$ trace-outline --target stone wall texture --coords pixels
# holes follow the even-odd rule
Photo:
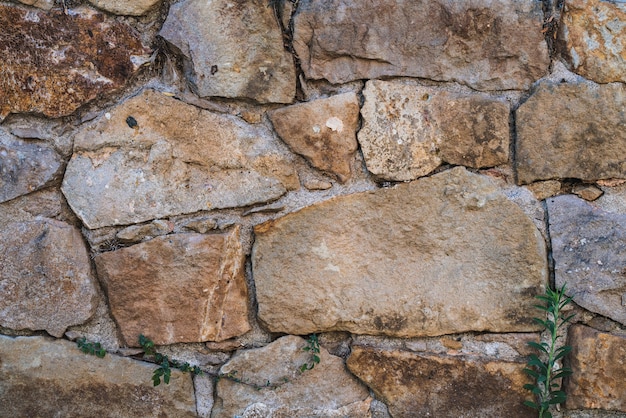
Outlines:
[[[523,386],[533,380],[523,370],[534,349],[530,343],[549,339],[533,318],[542,316],[536,296],[565,285],[573,320],[561,330],[559,342],[573,348],[556,366],[573,370],[560,384],[568,400],[550,408],[554,418],[626,417],[626,3],[618,0],[204,0],[8,0],[0,4],[0,416],[51,416],[276,418],[529,417],[538,415],[523,403],[534,396]],[[170,366],[171,377],[154,387],[152,377]],[[141,348],[141,335],[153,341],[160,357]],[[186,364],[202,374],[176,370]]]

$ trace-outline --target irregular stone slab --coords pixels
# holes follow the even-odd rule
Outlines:
[[[439,335],[472,331],[510,332],[535,330],[530,309],[534,295],[542,293],[547,279],[545,244],[538,230],[520,208],[498,191],[488,178],[470,173],[462,168],[455,168],[433,176],[390,188],[338,197],[257,226],[252,258],[259,310],[258,317],[270,331],[302,335],[315,332],[348,331],[357,334],[387,335],[401,337]]]
[[[74,154],[67,167],[62,189],[71,207],[89,228],[136,223],[152,219],[216,208],[240,207],[275,200],[289,189],[299,188],[298,177],[278,143],[269,130],[261,125],[249,125],[236,117],[208,112],[153,91],[148,90],[112,109],[108,116],[82,128],[75,137]]]
[[[187,233],[157,237],[147,242],[98,255],[95,259],[98,273],[106,288],[112,313],[128,346],[138,346],[139,334],[146,335],[158,345],[164,345],[182,342],[220,341],[243,334],[251,328],[248,322],[247,288],[244,277],[244,256],[239,239],[239,228],[235,228],[231,233],[207,235]]]
[[[25,194],[38,190],[59,176],[62,163],[61,157],[47,143],[36,141],[25,141],[16,138],[0,128],[0,202],[4,202]]]
[[[554,84],[545,82],[540,84],[533,94],[516,112],[517,134],[516,168],[519,183],[528,183],[538,180],[566,178],[576,178],[588,181],[609,178],[626,178],[626,131],[623,127],[626,123],[626,115],[623,110],[626,105],[626,88],[625,84],[592,85],[585,83],[571,83]],[[603,109],[602,112],[590,112],[589,109]]]
[[[24,337],[12,338],[0,336],[0,401],[3,415],[16,417],[55,416],[95,417],[100,416],[144,416],[195,417],[194,389],[190,376],[177,370],[172,370],[170,384],[152,388],[151,376],[156,365],[107,354],[103,359],[82,353],[75,344],[64,340],[53,340],[41,337]]]
[[[397,351],[390,351],[373,348],[354,346],[347,362],[348,369],[368,385],[388,406],[393,418],[434,417],[466,418],[481,417],[536,417],[536,412],[524,406],[523,401],[528,398],[528,391],[522,388],[529,380],[522,371],[524,367],[524,362],[478,360],[461,357],[457,358]]]
[[[380,178],[397,181],[411,180],[428,174],[440,165],[442,161],[478,168],[499,165],[507,162],[509,143],[509,103],[478,95],[454,93],[430,87],[419,86],[415,82],[404,80],[385,81],[369,80],[364,91],[365,101],[362,109],[363,125],[358,136],[368,170]]]
[[[311,370],[300,372],[300,366],[311,363],[311,353],[303,350],[307,345],[307,341],[297,336],[285,336],[262,348],[240,351],[220,369],[220,374],[231,377],[218,380],[212,418],[230,418],[235,416],[248,417],[360,417],[369,416],[368,412],[371,400],[367,389],[348,373],[341,358],[329,354],[324,348],[320,348],[320,362]]]
[[[626,215],[609,213],[596,208],[579,198],[569,195],[548,199],[549,226],[555,265],[555,277],[557,288],[567,283],[567,294],[573,296],[574,301],[587,310],[602,314],[626,326]]]
[[[587,78],[599,83],[626,82],[626,45],[623,41],[626,37],[626,5],[622,2],[614,2],[598,0],[568,0],[564,4],[559,33],[558,47],[562,56],[573,71]]]
[[[172,222],[163,220],[156,220],[148,224],[140,225],[133,225],[123,229],[116,234],[116,236],[122,243],[137,242],[158,236],[165,235],[172,232],[174,228],[174,224]]]
[[[51,10],[54,6],[55,0],[17,0],[24,4],[39,8],[46,10]]]
[[[294,100],[296,84],[295,69],[292,56],[283,46],[283,36],[273,12],[265,0],[233,1],[225,0],[210,0],[201,2],[190,0],[185,0],[173,5],[161,30],[160,35],[181,52],[186,62],[187,76],[192,87],[199,96],[204,97],[216,96],[231,98],[249,98],[261,103],[290,103]]]
[[[561,188],[561,182],[556,180],[547,180],[533,183],[526,186],[533,194],[538,200],[543,200],[549,197],[555,196],[560,192]]]
[[[526,89],[547,72],[549,60],[547,47],[542,32],[543,14],[540,3],[530,0],[464,0],[451,2],[443,0],[394,1],[336,0],[322,2],[306,0],[299,3],[294,22],[294,46],[307,79],[324,79],[337,84],[359,79],[369,79],[390,76],[408,76],[443,81],[456,81],[480,90]]]
[[[351,177],[351,165],[357,148],[356,133],[360,110],[358,98],[355,93],[344,93],[327,98],[280,108],[268,113],[275,130],[293,151],[305,157],[309,163],[318,169],[332,173],[343,183]]]
[[[98,8],[119,15],[124,15],[139,16],[144,15],[153,10],[160,4],[161,0],[89,0],[89,3]]]
[[[0,313],[0,326],[15,329],[45,330],[55,337],[61,337],[67,327],[84,323],[93,315],[97,306],[97,290],[91,271],[89,258],[80,232],[74,227],[63,222],[40,218],[32,221],[5,224],[0,231]]]
[[[583,325],[574,325],[569,328],[568,335],[568,345],[572,346],[572,350],[567,358],[567,364],[572,370],[572,375],[564,380],[564,389],[568,395],[565,406],[569,409],[602,409],[626,412],[626,365],[623,360],[626,356],[626,336],[615,335],[599,331]]]
[[[572,189],[572,193],[588,201],[593,201],[597,199],[602,196],[603,192],[601,189],[593,185],[587,184],[581,184],[575,185]]]
[[[144,60],[148,51],[143,47],[138,36],[131,27],[107,18],[101,14],[79,9],[67,15],[61,10],[46,12],[5,5],[0,5],[0,45],[5,45],[0,54],[0,60],[3,64],[0,68],[0,121],[10,113],[28,112],[39,113],[52,117],[69,115],[82,105],[104,93],[122,87]]]

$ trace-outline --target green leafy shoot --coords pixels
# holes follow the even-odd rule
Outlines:
[[[307,340],[307,346],[304,347],[303,350],[311,353],[311,357],[310,361],[301,365],[299,370],[303,373],[308,370],[312,370],[315,366],[315,365],[320,363],[320,347],[317,334],[311,334]]]
[[[106,356],[106,350],[102,347],[100,343],[96,343],[88,342],[85,337],[77,339],[76,343],[79,349],[84,353],[97,356],[97,357],[102,358]]]
[[[565,283],[561,288],[554,291],[548,287],[545,294],[536,296],[540,300],[546,305],[534,305],[534,307],[546,313],[546,319],[534,318],[535,322],[539,323],[550,335],[550,342],[529,342],[528,345],[536,350],[540,354],[531,354],[524,372],[535,380],[534,384],[527,384],[523,386],[534,395],[535,401],[524,401],[525,405],[538,411],[540,418],[553,418],[549,410],[550,405],[565,403],[566,393],[560,390],[557,380],[572,373],[569,368],[562,368],[554,371],[556,362],[564,357],[571,351],[571,347],[566,345],[557,347],[558,331],[565,324],[572,319],[575,315],[564,316],[562,311],[564,307],[570,303],[572,298],[565,295]]]
[[[197,366],[191,366],[188,362],[182,363],[175,360],[170,360],[167,355],[164,355],[156,351],[155,345],[153,341],[143,335],[139,335],[139,343],[143,350],[145,355],[153,357],[155,362],[159,366],[153,373],[152,379],[154,387],[160,385],[162,379],[165,384],[169,384],[171,376],[171,368],[177,369],[183,372],[188,372],[196,375],[200,375],[204,372]]]

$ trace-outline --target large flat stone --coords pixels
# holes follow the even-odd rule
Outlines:
[[[95,258],[98,274],[106,289],[112,314],[118,324],[126,343],[130,346],[137,346],[140,333],[147,336],[157,344],[163,345],[184,342],[222,341],[249,331],[247,289],[244,277],[244,257],[239,239],[239,229],[235,228],[232,232],[209,235],[190,233],[158,237],[146,242],[99,255]]]
[[[309,163],[318,169],[332,173],[343,183],[351,177],[351,167],[357,147],[356,134],[359,118],[359,102],[355,93],[344,93],[327,98],[285,107],[269,112],[269,116],[275,129],[279,135],[289,146],[293,151],[305,157]]]
[[[122,87],[137,69],[147,51],[142,45],[138,36],[131,27],[108,18],[101,14],[77,8],[67,15],[60,9],[47,12],[0,4],[0,63],[0,121],[10,113],[28,112],[39,113],[52,117],[58,117],[70,114],[83,104],[89,102],[103,93]]]
[[[173,369],[170,384],[152,388],[151,378],[155,365],[107,354],[103,359],[81,352],[74,343],[40,337],[25,337],[11,338],[0,335],[0,403],[2,407],[1,415],[9,417],[51,417],[55,416],[92,417],[136,417],[140,416],[195,417],[194,387],[189,375]]]
[[[218,382],[212,418],[252,417],[364,417],[369,416],[370,397],[367,389],[345,370],[343,359],[329,354],[324,348],[320,348],[320,362],[311,370],[300,372],[300,366],[311,363],[311,353],[303,350],[307,345],[306,340],[296,336],[285,336],[262,348],[240,351],[227,363],[221,368],[220,373],[233,378],[221,378]]]
[[[291,189],[300,187],[297,174],[288,162],[287,151],[280,148],[279,140],[263,125],[249,125],[239,118],[205,111],[154,91],[147,90],[112,109],[108,115],[82,128],[75,136],[74,154],[67,167],[62,189],[71,207],[89,228],[136,223],[159,218],[211,209],[244,206],[275,200]]]
[[[531,96],[516,112],[517,132],[516,168],[519,183],[530,183],[534,181],[565,178],[576,178],[589,181],[612,178],[626,178],[626,115],[624,111],[626,104],[626,85],[619,83],[603,85],[592,85],[588,83],[565,83],[555,84],[548,82],[542,82]],[[601,112],[589,111],[602,108]]]
[[[387,350],[356,346],[347,361],[348,369],[370,387],[386,403],[393,418],[436,417],[464,418],[485,417],[532,417],[537,415],[532,409],[523,406],[523,401],[528,398],[528,391],[522,388],[525,383],[529,383],[523,371],[524,363],[509,361],[452,357]]]
[[[436,175],[392,188],[338,197],[257,226],[252,259],[259,308],[258,317],[270,331],[303,335],[308,333],[344,330],[359,334],[389,335],[398,337],[439,335],[469,331],[509,332],[535,330],[532,319],[533,296],[543,292],[547,277],[545,245],[540,233],[521,209],[498,191],[488,178],[470,173],[462,168],[456,168]]]
[[[557,287],[567,284],[567,293],[572,296],[577,304],[590,311],[601,314],[626,325],[626,214],[607,213],[574,196],[568,195],[547,199],[550,234],[555,265],[555,278]]]
[[[204,1],[184,0],[173,5],[161,30],[160,35],[181,52],[186,62],[186,72],[190,83],[200,97],[217,96],[231,98],[249,98],[261,103],[275,102],[280,103],[290,103],[294,100],[296,85],[295,68],[292,55],[284,49],[283,36],[272,9],[265,0],[232,1],[228,0],[212,0]]]
[[[63,222],[50,219],[38,218],[31,221],[4,224],[0,232],[0,322],[1,326],[14,329],[44,330],[56,337],[62,337],[67,327],[84,323],[94,314],[97,306],[97,292],[95,282],[91,272],[90,260],[80,232],[74,227]]]
[[[505,101],[497,100],[481,94],[455,93],[436,88],[421,86],[410,80],[397,80],[389,81],[369,80],[363,93],[365,102],[362,108],[363,125],[358,136],[368,170],[380,178],[397,181],[411,180],[429,174],[443,162],[477,168],[495,166],[507,162],[509,143],[509,104]]]
[[[62,159],[51,146],[41,141],[25,141],[14,137],[8,133],[4,129],[0,129],[0,202],[4,202],[39,189],[60,176],[60,171],[62,164]]]
[[[543,14],[540,3],[532,0],[483,0],[437,1],[417,0],[391,1],[339,0],[323,1],[304,0],[299,3],[294,22],[294,45],[306,77],[312,79],[324,79],[336,84],[359,79],[368,79],[389,76],[408,76],[444,81],[456,81],[480,90],[525,89],[547,72],[549,61],[547,46],[541,33]]]
[[[620,82],[626,82],[626,45],[624,41],[626,37],[626,3],[618,1],[613,2],[601,0],[567,0],[564,4],[560,25],[558,46],[561,54],[573,71],[598,83]]]

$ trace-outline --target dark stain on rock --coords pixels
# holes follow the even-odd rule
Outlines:
[[[407,319],[397,314],[390,314],[392,315],[378,316],[374,317],[374,324],[378,330],[383,331],[387,330],[396,332],[401,330],[406,327]]]
[[[138,124],[136,120],[133,116],[129,116],[126,118],[126,122],[129,127],[134,129],[134,128],[138,127]]]

